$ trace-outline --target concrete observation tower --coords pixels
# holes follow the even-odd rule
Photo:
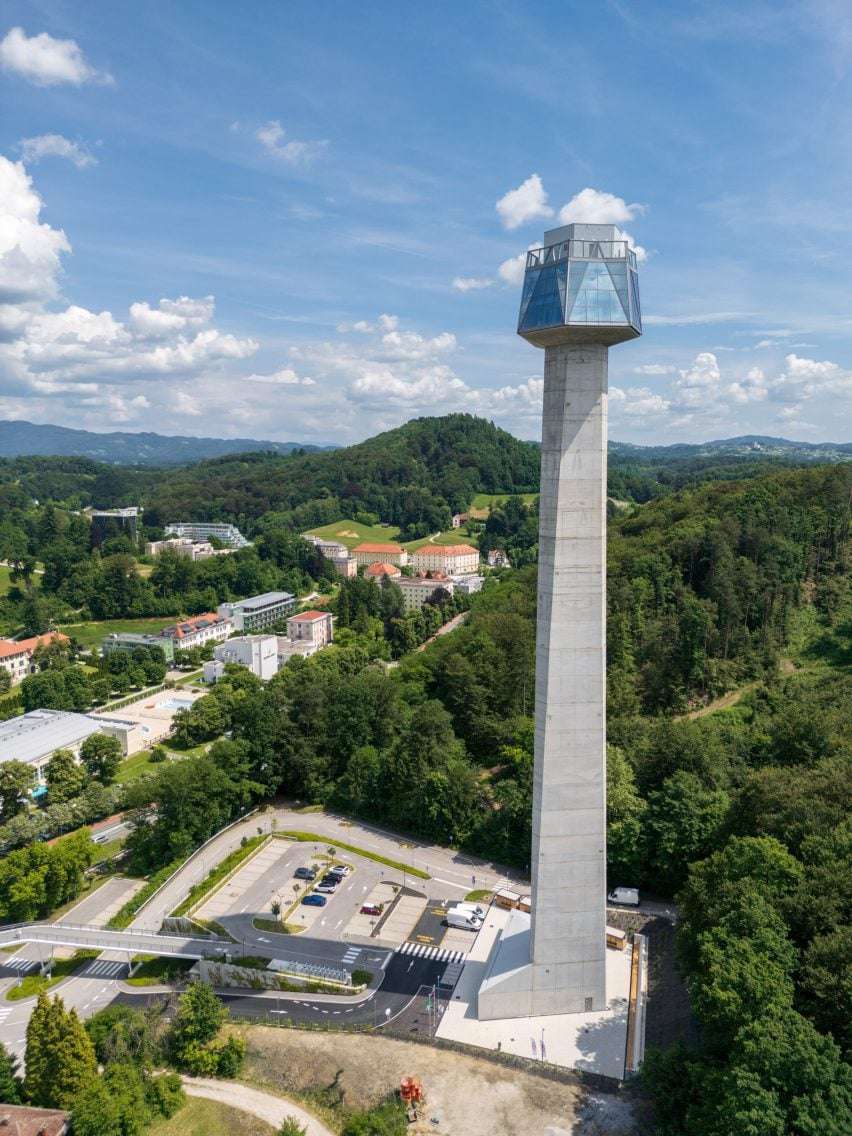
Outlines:
[[[642,334],[636,257],[615,226],[577,223],[545,232],[544,247],[528,252],[517,333],[545,351],[541,475],[536,672],[536,714],[532,843],[532,914],[514,913],[492,952],[478,999],[478,1018],[495,1019],[606,1010],[606,827],[605,727],[606,593],[607,380],[609,347]]]

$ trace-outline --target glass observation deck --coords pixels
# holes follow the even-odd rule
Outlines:
[[[565,237],[528,251],[517,333],[538,346],[599,342],[607,345],[642,335],[636,255],[614,226],[577,224],[545,235]]]

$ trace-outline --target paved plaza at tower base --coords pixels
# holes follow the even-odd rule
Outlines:
[[[631,951],[606,950],[607,1009],[586,1013],[479,1020],[476,1015],[478,995],[497,950],[514,936],[502,937],[511,919],[513,931],[517,928],[519,913],[492,907],[466,963],[449,1005],[437,1030],[437,1036],[492,1050],[500,1048],[504,1052],[623,1080],[625,1072]]]

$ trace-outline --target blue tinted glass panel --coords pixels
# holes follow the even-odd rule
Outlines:
[[[628,319],[606,264],[590,262],[585,265],[585,273],[566,322],[574,324],[600,324],[627,325]]]
[[[608,262],[607,266],[609,274],[621,303],[625,315],[629,315],[629,305],[626,261],[619,261],[617,262]]]
[[[527,308],[540,275],[540,270],[532,270],[526,272],[525,276],[520,308],[519,323],[522,323]]]
[[[629,271],[629,280],[631,303],[631,322],[637,329],[641,330],[641,312],[637,274],[633,271]]]
[[[548,266],[541,270],[529,300],[521,315],[519,324],[520,330],[530,330],[562,325],[564,321],[563,297],[565,292],[566,264],[562,263],[554,266]]]

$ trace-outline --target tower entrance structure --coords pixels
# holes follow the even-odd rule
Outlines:
[[[614,225],[574,224],[546,232],[543,247],[528,252],[518,327],[519,335],[545,350],[540,502],[531,914],[515,912],[496,943],[478,997],[478,1018],[489,1019],[596,1011],[606,1009],[606,798],[605,753],[607,392],[608,347],[642,334],[635,255]]]

